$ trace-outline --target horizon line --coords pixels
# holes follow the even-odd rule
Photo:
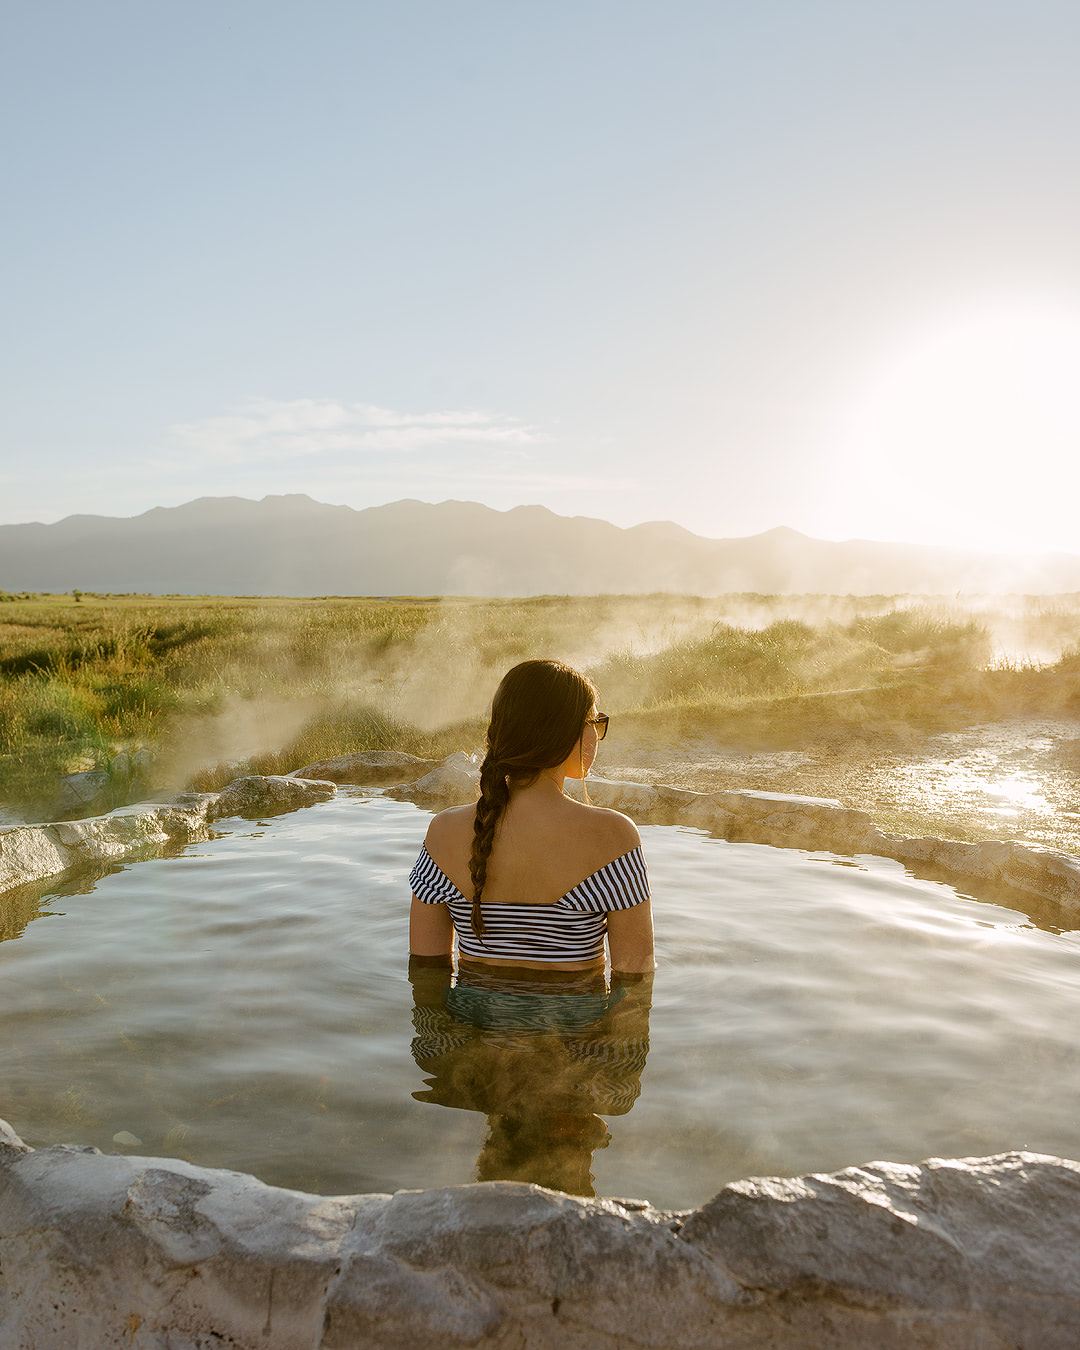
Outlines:
[[[1013,558],[1019,561],[1030,561],[1036,558],[1073,557],[1076,553],[1052,549],[1041,552],[962,547],[952,543],[929,543],[891,538],[885,539],[854,535],[841,538],[814,535],[786,524],[780,524],[746,535],[704,535],[670,519],[649,519],[622,526],[600,516],[564,515],[541,503],[519,503],[506,509],[470,499],[448,498],[433,502],[414,497],[404,497],[357,508],[348,504],[322,501],[305,492],[289,493],[268,493],[258,498],[230,494],[219,496],[206,494],[171,505],[157,505],[131,515],[108,515],[97,512],[74,512],[51,521],[36,519],[0,522],[0,530],[37,525],[46,530],[76,520],[133,521],[154,513],[177,511],[203,503],[242,503],[253,506],[285,501],[308,502],[315,506],[361,514],[405,505],[412,505],[434,509],[451,506],[472,507],[503,516],[519,511],[540,511],[556,519],[591,521],[622,532],[651,527],[667,527],[679,530],[692,538],[711,543],[744,542],[763,539],[770,535],[786,535],[825,545],[865,545],[939,551],[960,555],[991,558]]]

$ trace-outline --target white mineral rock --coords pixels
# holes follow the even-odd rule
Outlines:
[[[296,809],[335,796],[336,785],[281,776],[247,777],[234,781],[221,793],[183,794],[158,807],[125,807],[104,816],[77,821],[0,828],[0,893],[86,864],[152,855],[170,841],[188,842],[206,837],[208,823],[231,814],[267,814]]]
[[[480,755],[456,752],[439,763],[437,767],[411,783],[388,788],[386,794],[399,800],[408,800],[437,809],[447,806],[476,802],[479,792]]]
[[[320,782],[283,775],[247,775],[234,780],[219,794],[210,808],[210,818],[217,819],[233,815],[252,816],[288,812],[333,797],[336,793],[336,785],[329,782]]]
[[[428,1350],[432,1345],[571,1350],[648,1346],[652,1350],[825,1350],[1009,1350],[1076,1350],[1080,1337],[1080,1164],[1026,1152],[910,1165],[879,1163],[797,1178],[757,1178],[731,1184],[698,1210],[676,1215],[635,1202],[584,1200],[518,1183],[495,1182],[393,1194],[326,1197],[269,1187],[249,1176],[170,1160],[110,1155],[68,1147],[31,1151],[0,1121],[0,1344],[7,1350],[208,1349],[225,1345],[244,1350]]]

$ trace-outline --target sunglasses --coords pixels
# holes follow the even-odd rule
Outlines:
[[[596,728],[596,733],[598,741],[602,741],[606,736],[610,719],[607,713],[598,712],[595,717],[586,719],[588,723],[593,724]]]

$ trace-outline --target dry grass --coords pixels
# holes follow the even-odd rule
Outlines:
[[[506,667],[529,656],[558,656],[586,669],[599,685],[606,708],[648,731],[721,728],[727,741],[780,746],[818,739],[910,735],[972,719],[1034,708],[1075,709],[1080,678],[1080,597],[1008,598],[997,610],[885,597],[545,597],[517,600],[325,597],[318,599],[83,596],[8,597],[0,606],[0,799],[39,809],[49,798],[57,775],[89,767],[107,768],[118,751],[145,748],[154,754],[160,786],[216,785],[239,771],[284,772],[323,757],[359,750],[396,748],[431,757],[480,742],[489,695]]]

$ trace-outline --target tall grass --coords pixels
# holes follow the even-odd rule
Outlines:
[[[693,704],[703,708],[728,706],[734,703],[844,689],[852,685],[875,686],[894,683],[903,672],[922,667],[942,671],[973,671],[985,665],[990,655],[990,637],[984,625],[974,619],[953,619],[911,610],[898,610],[887,614],[861,617],[846,624],[827,623],[817,628],[797,619],[781,619],[757,631],[719,622],[705,638],[675,643],[653,654],[635,655],[631,649],[614,653],[593,672],[609,697],[631,709]]]
[[[520,600],[155,598],[82,595],[9,598],[0,612],[0,799],[39,806],[47,802],[57,775],[108,764],[119,751],[144,748],[156,755],[161,786],[214,782],[245,764],[263,771],[287,771],[322,758],[355,750],[395,748],[432,756],[479,741],[490,693],[506,667],[529,656],[558,656],[588,670],[602,691],[606,710],[669,721],[671,713],[700,724],[784,705],[787,717],[823,717],[824,697],[871,691],[891,719],[919,716],[919,703],[994,702],[1009,679],[1038,680],[1039,668],[993,670],[993,616],[875,597],[540,597]],[[1045,630],[1079,644],[1061,663],[1059,675],[1080,667],[1080,596],[1072,610],[1063,602],[1034,614]]]

